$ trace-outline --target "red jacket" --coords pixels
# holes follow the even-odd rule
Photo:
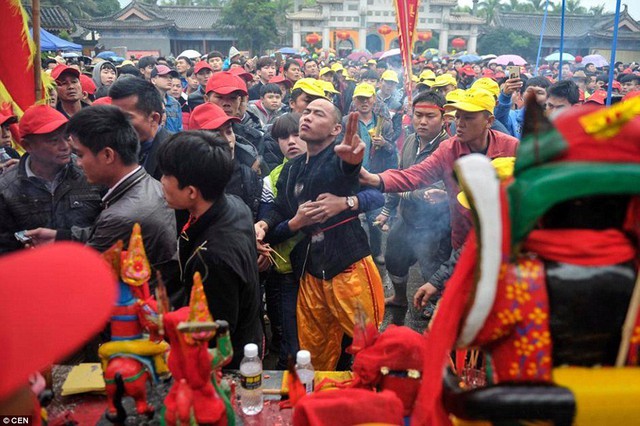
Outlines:
[[[453,168],[454,162],[459,158],[472,152],[466,144],[461,143],[456,136],[442,142],[433,154],[423,161],[407,169],[401,170],[388,170],[380,174],[384,187],[384,192],[399,192],[410,191],[426,187],[442,180],[445,184],[449,199],[449,206],[451,214],[452,240],[453,249],[461,248],[472,225],[470,211],[458,203],[457,196],[460,189],[454,177]],[[492,159],[500,157],[515,157],[518,144],[518,139],[503,133],[489,130],[489,143],[486,156]]]

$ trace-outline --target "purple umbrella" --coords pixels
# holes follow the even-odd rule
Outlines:
[[[518,66],[526,65],[528,63],[523,58],[517,55],[501,55],[496,58],[491,60],[489,63],[495,63],[499,65],[508,65],[510,62]]]
[[[610,65],[609,64],[609,62],[602,56],[598,54],[594,54],[590,55],[584,56],[581,63],[585,65],[589,63],[593,63],[597,68],[599,68]]]

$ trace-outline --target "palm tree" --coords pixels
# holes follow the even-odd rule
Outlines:
[[[494,21],[496,13],[502,9],[504,5],[501,2],[501,0],[484,0],[477,5],[482,14],[486,19],[488,24],[490,24]]]
[[[597,6],[593,6],[589,8],[589,14],[596,16],[600,16],[603,15],[605,7],[605,4],[601,4]]]
[[[580,4],[580,0],[566,0],[565,12],[569,14],[585,14],[587,11],[585,7],[584,7]]]
[[[544,11],[545,3],[546,5],[546,0],[527,0],[528,2],[528,6],[532,7],[534,11],[539,12],[540,12]],[[549,3],[548,9],[549,11],[553,10],[555,6],[553,2],[550,0]]]

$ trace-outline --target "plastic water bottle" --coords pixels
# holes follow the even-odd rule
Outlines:
[[[255,344],[247,344],[244,348],[244,357],[240,364],[241,383],[240,402],[243,413],[247,415],[255,415],[261,412],[263,408],[262,377],[263,370],[261,361],[258,355],[258,346]]]
[[[314,388],[314,375],[315,373],[314,368],[311,363],[311,356],[309,351],[305,350],[301,350],[297,352],[296,361],[296,371],[301,382],[304,386],[307,394],[312,393]]]
[[[2,164],[10,160],[12,159],[6,151],[4,147],[0,147],[0,164]]]

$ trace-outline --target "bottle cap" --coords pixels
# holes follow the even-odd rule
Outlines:
[[[310,364],[311,360],[311,356],[309,351],[305,350],[301,350],[297,352],[296,361],[298,365]]]
[[[244,356],[247,357],[256,357],[258,354],[258,347],[256,344],[250,343],[251,344],[246,344],[244,348]]]

